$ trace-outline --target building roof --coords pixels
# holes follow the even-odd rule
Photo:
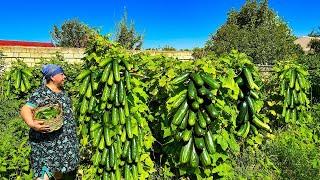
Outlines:
[[[54,47],[53,43],[43,42],[38,42],[24,41],[8,40],[0,40],[0,46],[22,46],[39,47]]]

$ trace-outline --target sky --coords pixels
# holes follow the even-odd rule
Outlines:
[[[116,33],[116,24],[120,21],[125,8],[127,10],[129,21],[133,21],[137,32],[144,35],[144,39],[143,48],[161,48],[168,45],[180,49],[191,49],[197,47],[203,47],[205,43],[209,38],[211,34],[215,33],[221,25],[225,23],[227,17],[227,13],[232,9],[239,10],[246,0],[148,0],[92,0],[88,1],[78,0],[59,0],[51,1],[29,0],[2,0],[0,3],[0,40],[17,40],[32,41],[51,42],[51,32],[53,25],[61,26],[65,20],[77,19],[92,27],[100,28],[102,34],[112,33]],[[298,37],[308,35],[313,29],[317,30],[320,25],[320,0],[269,0],[269,6],[288,24],[292,31],[292,33]]]

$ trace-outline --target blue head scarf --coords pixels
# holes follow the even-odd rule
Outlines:
[[[43,82],[44,86],[46,84],[46,80],[48,80],[52,77],[58,74],[63,73],[64,73],[64,72],[61,66],[53,64],[46,64],[48,65],[43,65],[42,70],[43,78]]]

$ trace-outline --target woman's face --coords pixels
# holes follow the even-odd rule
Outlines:
[[[53,76],[51,77],[53,78],[51,78],[55,85],[56,83],[58,86],[62,86],[64,82],[65,77],[64,73],[61,73],[57,74]]]

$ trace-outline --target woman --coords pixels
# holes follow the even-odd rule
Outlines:
[[[76,123],[73,116],[71,101],[67,94],[62,88],[65,78],[63,70],[59,65],[49,64],[42,67],[43,79],[43,86],[37,89],[30,97],[25,105],[21,108],[21,116],[30,128],[29,139],[31,146],[31,165],[34,172],[34,176],[36,180],[41,180],[43,179],[48,180],[52,178],[59,179],[76,179],[76,171],[79,161],[79,142],[76,133]],[[50,127],[44,124],[44,122],[33,119],[33,112],[35,108],[50,104],[56,104],[58,103],[61,105],[63,110],[63,126],[56,131],[50,132]]]

